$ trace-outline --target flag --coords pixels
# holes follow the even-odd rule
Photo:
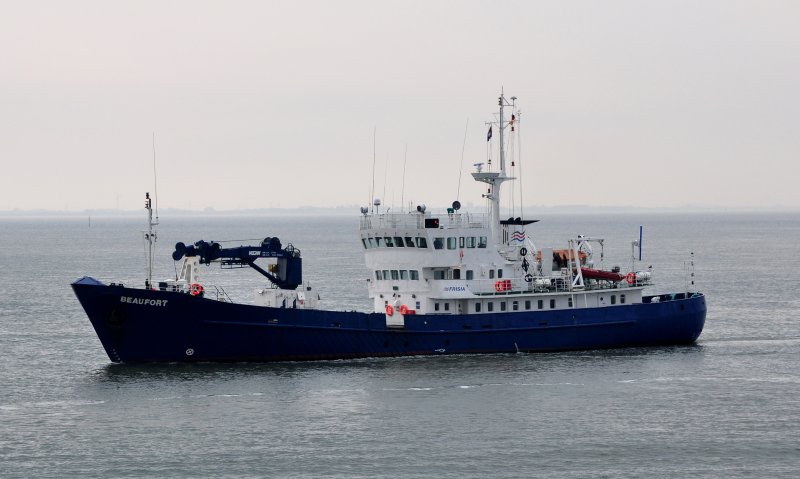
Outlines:
[[[490,127],[487,134],[487,142],[491,140],[492,136],[492,126],[490,126]]]

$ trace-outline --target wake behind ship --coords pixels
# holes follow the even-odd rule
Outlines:
[[[309,360],[388,356],[547,351],[683,344],[693,343],[702,332],[706,314],[705,296],[692,290],[658,295],[643,295],[643,290],[652,284],[652,271],[636,268],[641,261],[641,237],[631,248],[639,247],[639,261],[632,255],[630,269],[623,272],[620,266],[605,267],[602,238],[579,236],[567,240],[562,248],[537,248],[526,229],[536,220],[500,217],[500,192],[503,182],[516,180],[506,173],[506,138],[512,142],[519,119],[514,96],[510,102],[501,94],[499,119],[489,127],[487,142],[497,128],[499,167],[494,170],[490,161],[476,164],[473,179],[486,185],[486,214],[463,213],[458,200],[442,214],[431,214],[423,204],[412,211],[397,213],[380,212],[380,200],[362,209],[358,236],[370,274],[367,291],[373,303],[373,313],[324,310],[319,293],[303,282],[301,252],[289,243],[285,248],[278,238],[268,237],[259,244],[224,249],[218,242],[177,243],[172,259],[182,262],[178,278],[154,283],[151,279],[153,232],[151,200],[147,194],[148,228],[148,274],[144,288],[133,288],[84,277],[71,284],[112,362],[243,361]],[[250,267],[266,277],[270,285],[256,290],[254,304],[234,304],[222,290],[202,282],[200,268],[218,262],[223,268]],[[512,108],[511,119],[504,119],[504,108]]]

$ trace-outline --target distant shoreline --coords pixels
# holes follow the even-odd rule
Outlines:
[[[525,206],[526,217],[542,215],[561,214],[633,214],[646,213],[650,214],[695,213],[800,213],[800,207],[777,206],[769,207],[729,207],[698,205],[688,205],[680,207],[611,207],[576,205],[546,206]],[[194,210],[165,208],[159,211],[160,216],[168,217],[195,216],[199,217],[236,216],[356,216],[360,215],[358,205],[330,208],[314,207],[216,210],[208,208],[201,210]],[[144,210],[124,210],[106,209],[75,211],[51,210],[26,210],[0,210],[0,218],[43,217],[136,217],[145,215]],[[463,209],[472,213],[481,213],[483,208],[472,205]],[[447,207],[435,207],[428,210],[436,214],[444,214]],[[501,211],[501,216],[511,216],[511,211]],[[519,210],[513,214],[519,216]]]

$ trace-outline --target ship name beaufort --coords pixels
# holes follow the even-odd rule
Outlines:
[[[138,304],[143,305],[161,307],[166,307],[168,300],[152,299],[121,296],[121,302],[126,303]]]

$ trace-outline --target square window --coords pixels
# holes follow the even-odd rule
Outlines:
[[[519,309],[519,305],[518,301],[513,301],[512,304],[512,309],[513,311],[517,311]]]
[[[550,299],[550,309],[554,309],[556,305],[556,300],[554,299]]]
[[[498,269],[497,272],[497,278],[503,278],[503,271],[502,269]]]
[[[611,298],[611,303],[612,305],[616,304],[616,295],[613,295],[612,293]]]
[[[448,237],[447,240],[447,249],[454,250],[452,249],[456,249],[456,237]]]
[[[476,244],[476,238],[474,237],[467,237],[466,240],[466,247],[469,248],[475,248]]]
[[[530,300],[526,300],[525,303],[525,310],[530,310],[531,305],[531,301]]]
[[[500,303],[500,310],[502,311],[506,311],[506,303],[507,302],[503,301],[501,302]]]
[[[435,302],[434,305],[434,309],[435,311],[439,311],[440,306],[438,302]]]
[[[466,273],[466,278],[467,280],[471,280],[474,279],[474,274],[473,270],[467,270]]]
[[[444,245],[444,238],[442,237],[438,237],[434,239],[434,248],[438,250],[443,249]]]
[[[475,305],[475,312],[481,312],[481,304],[480,302],[476,302]]]
[[[445,302],[444,305],[444,309],[445,311],[449,311],[449,302]]]
[[[479,240],[478,247],[479,248],[486,248],[487,246],[487,237],[485,236],[481,236]]]
[[[411,270],[409,271],[410,275],[410,279],[413,280],[418,280],[419,278],[419,274],[417,270]]]
[[[620,297],[620,303],[623,304],[625,303],[625,294],[621,294]]]
[[[489,277],[490,279],[494,279],[494,275],[495,271],[492,269],[490,269],[489,272]]]
[[[487,305],[487,311],[492,312],[493,310],[494,303],[490,301]]]
[[[538,309],[543,309],[543,301],[544,300],[540,299],[538,301],[537,307],[538,305]]]

